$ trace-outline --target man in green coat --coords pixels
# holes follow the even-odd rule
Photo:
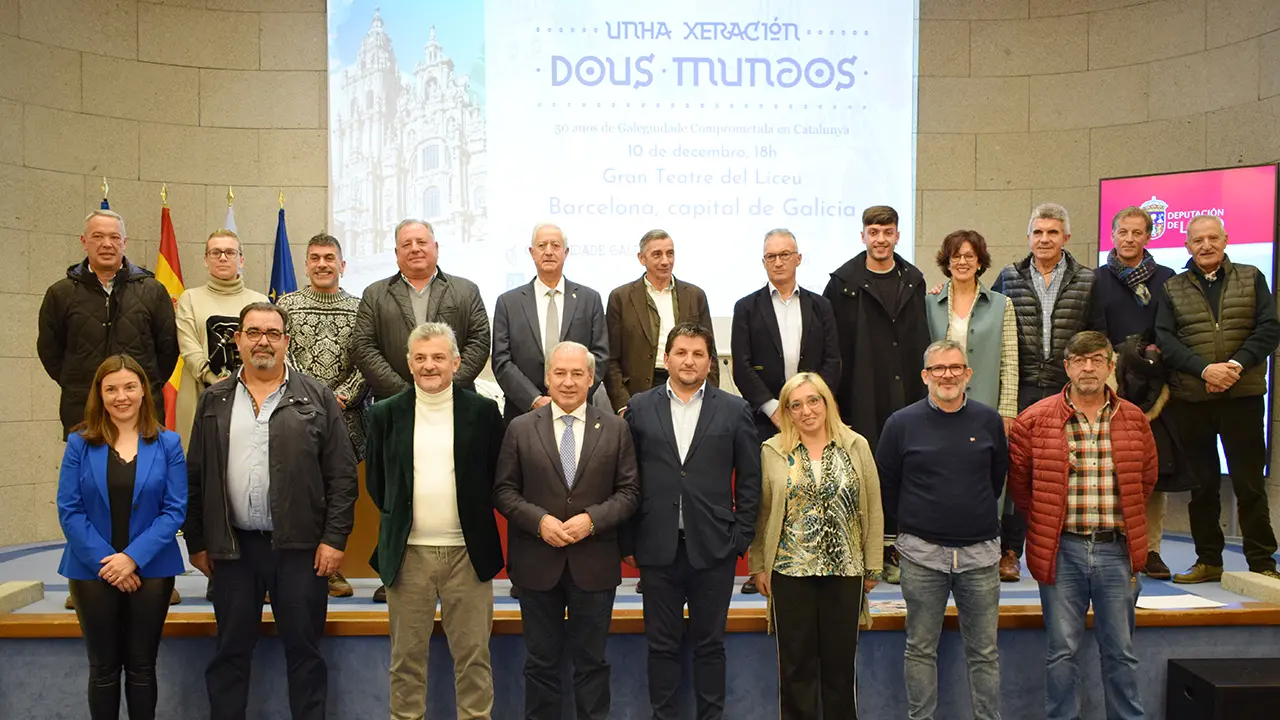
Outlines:
[[[408,337],[408,363],[413,386],[374,405],[367,416],[366,479],[368,493],[381,512],[378,545],[371,563],[387,588],[391,650],[390,673],[391,719],[424,718],[429,647],[438,602],[454,665],[458,717],[490,717],[494,695],[489,645],[493,616],[492,578],[503,568],[504,561],[492,501],[493,482],[504,429],[496,403],[452,382],[462,359],[454,332],[447,324],[433,322],[420,325]]]

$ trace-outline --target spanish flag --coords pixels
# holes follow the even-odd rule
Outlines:
[[[178,297],[184,292],[184,287],[176,238],[167,201],[162,205],[161,230],[161,238],[155,276],[158,281],[165,286],[172,301],[176,304]],[[163,390],[165,409],[165,426],[171,430],[176,430],[176,400],[179,386],[183,373],[183,359],[179,357],[175,368]]]

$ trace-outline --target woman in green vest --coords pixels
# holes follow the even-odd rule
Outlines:
[[[949,279],[938,294],[929,296],[927,304],[927,318],[932,342],[947,339],[958,342],[965,350],[973,375],[967,391],[967,397],[997,409],[1005,422],[1006,431],[1017,414],[1018,357],[1015,316],[1012,305],[1005,296],[983,286],[977,279],[989,268],[991,261],[983,235],[971,230],[958,230],[945,237],[936,257],[937,265]]]

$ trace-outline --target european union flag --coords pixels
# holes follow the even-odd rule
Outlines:
[[[297,285],[287,234],[285,220],[285,211],[282,207],[278,212],[278,224],[275,240],[274,255],[271,275],[268,296],[273,303],[286,294],[296,291]]]

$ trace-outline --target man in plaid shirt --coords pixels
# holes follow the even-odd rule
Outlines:
[[[1047,637],[1046,717],[1051,720],[1080,717],[1077,653],[1085,633],[1085,616],[1092,603],[1101,666],[1107,718],[1117,720],[1144,718],[1137,682],[1137,660],[1132,644],[1135,599],[1140,588],[1137,578],[1147,559],[1145,505],[1158,477],[1155,441],[1144,413],[1105,385],[1114,365],[1113,349],[1106,336],[1093,330],[1076,333],[1065,346],[1064,365],[1069,382],[1062,392],[1035,403],[1016,419],[1010,435],[1009,489],[1016,507],[1028,517],[1027,565],[1039,585]]]

